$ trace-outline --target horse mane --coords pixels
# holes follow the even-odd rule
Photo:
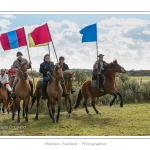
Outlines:
[[[65,80],[67,77],[72,78],[74,74],[74,73],[69,70],[65,70],[63,75]]]

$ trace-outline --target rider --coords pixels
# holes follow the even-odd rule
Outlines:
[[[16,57],[17,55],[17,59],[13,62],[13,65],[11,67],[12,70],[17,73],[20,66],[19,63],[24,62],[28,64],[28,69],[32,68],[31,67],[31,60],[29,63],[27,59],[21,57],[24,55],[22,53],[18,51]],[[16,94],[15,96],[15,87],[17,83],[19,78],[18,77],[17,75],[14,80],[12,89],[11,96],[13,98],[15,98]],[[31,87],[31,92],[30,96],[33,97],[33,84],[31,80],[29,80],[29,83]]]
[[[5,69],[1,69],[1,73],[0,78],[1,83],[6,86],[6,88],[10,93],[12,91],[10,86],[9,83],[9,79],[7,74],[6,73]]]
[[[62,55],[60,58],[59,56],[59,63],[63,66],[62,69],[63,71],[68,70],[69,70],[69,69],[68,65],[64,62],[65,60],[65,59]],[[71,93],[73,94],[75,92],[71,87]]]
[[[44,74],[43,75],[43,79],[42,90],[43,96],[42,94],[42,99],[46,99],[46,88],[47,84],[50,79],[50,76],[48,75],[52,74],[54,68],[54,64],[51,60],[50,62],[50,55],[48,54],[47,53],[44,57],[43,62],[44,60],[44,62],[40,64],[40,73]]]
[[[103,75],[104,71],[104,66],[105,68],[106,63],[107,62],[103,61],[103,57],[104,55],[103,54],[99,54],[98,57],[99,59],[94,63],[93,68],[96,69],[97,73],[96,71],[96,75],[93,75],[93,78],[97,79],[97,75],[98,75],[99,81],[99,87],[101,92],[104,92],[104,88],[103,85],[104,79]]]
[[[6,73],[5,69],[1,69],[0,81],[6,88],[8,92],[8,98],[11,99],[10,96],[12,90],[9,84],[9,79],[7,74]]]

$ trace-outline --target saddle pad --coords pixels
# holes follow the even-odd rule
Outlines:
[[[94,87],[98,87],[98,81],[96,80],[92,80],[91,82],[91,86]]]

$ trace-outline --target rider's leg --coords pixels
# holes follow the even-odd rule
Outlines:
[[[15,98],[16,94],[15,96],[15,87],[18,81],[18,77],[16,76],[14,80],[12,89],[11,96],[13,98]]]
[[[45,81],[44,80],[43,78],[42,89],[42,99],[46,99],[47,98],[46,95],[46,91],[47,83],[49,82]]]
[[[104,92],[103,84],[104,78],[103,80],[103,75],[101,74],[99,74],[99,78],[100,90],[102,92]]]

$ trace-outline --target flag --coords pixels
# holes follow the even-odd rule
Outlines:
[[[28,34],[29,46],[30,47],[35,47],[44,46],[48,46],[48,43],[41,44],[35,45],[35,44],[30,34]]]
[[[24,27],[16,30],[1,34],[0,40],[1,38],[1,44],[4,50],[4,51],[17,48],[22,46],[26,46],[27,44],[25,34]]]
[[[82,34],[82,43],[85,42],[92,42],[97,41],[97,25],[96,24],[92,24],[92,25],[87,26],[81,30],[80,29],[80,34]]]
[[[36,45],[46,43],[52,41],[52,40],[48,27],[47,23],[45,24],[34,29],[34,30],[31,34],[31,36],[35,44]]]

